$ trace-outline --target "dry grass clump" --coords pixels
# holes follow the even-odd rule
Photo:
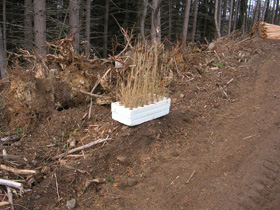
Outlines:
[[[117,97],[122,105],[129,108],[133,108],[150,104],[155,102],[163,98],[167,93],[166,88],[164,82],[164,78],[168,70],[169,66],[167,63],[167,56],[165,52],[163,44],[154,43],[154,45],[149,45],[138,42],[130,52],[129,61],[128,60],[129,67],[120,73],[120,78],[119,80]]]

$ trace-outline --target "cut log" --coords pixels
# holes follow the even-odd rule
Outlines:
[[[258,22],[253,28],[253,33],[256,32],[258,32],[260,37],[264,39],[280,39],[280,26],[278,25],[271,24],[263,22]]]

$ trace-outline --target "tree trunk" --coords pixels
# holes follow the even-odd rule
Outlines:
[[[272,18],[271,23],[274,24],[275,16],[275,10],[276,4],[276,0],[274,0],[273,3],[272,16]]]
[[[85,29],[86,45],[86,50],[85,48],[86,52],[85,53],[88,58],[90,55],[90,25],[91,9],[91,0],[86,0],[86,21],[85,25],[86,23]]]
[[[74,47],[75,53],[79,54],[79,30],[78,32],[79,24],[79,6],[80,0],[70,0],[69,3],[69,17],[70,33],[73,34],[74,34]]]
[[[25,48],[30,51],[32,50],[33,44],[33,34],[32,29],[33,31],[32,22],[32,0],[25,0],[24,3],[24,30],[25,44]]]
[[[169,19],[168,34],[168,38],[171,42],[172,36],[172,14],[173,6],[172,8],[173,4],[172,0],[169,0]]]
[[[279,7],[279,0],[277,0],[276,7],[276,11],[274,23],[276,24],[280,24],[278,23],[279,17],[279,13],[278,15]]]
[[[219,0],[216,0],[215,5],[215,17],[214,17],[216,29],[217,34],[218,38],[221,37],[220,31],[219,18]]]
[[[248,0],[241,0],[240,14],[241,20],[241,26],[243,34],[247,31],[246,30],[247,26],[246,27],[247,21],[247,12]]]
[[[46,4],[45,0],[34,0],[34,35],[36,50],[39,55],[44,56],[45,56],[46,52],[46,46],[45,48],[46,42]]]
[[[254,25],[258,20],[259,22],[259,18],[260,8],[261,0],[258,0],[257,3],[254,14]]]
[[[239,4],[239,1],[241,0],[236,0],[236,3],[234,17],[234,23],[233,30],[236,30],[236,27],[238,19]]]
[[[152,7],[151,24],[151,33],[152,41],[156,41],[155,40],[160,43],[161,41],[161,29],[160,12],[160,6],[161,0],[153,0],[152,3]]]
[[[231,0],[230,5],[230,10],[229,21],[228,30],[228,34],[232,33],[231,32],[232,19],[233,15],[233,4],[234,0]]]
[[[143,41],[146,42],[145,37],[145,20],[147,13],[148,0],[143,0],[141,13],[140,20],[140,34]]]
[[[108,48],[107,50],[108,40],[108,28],[109,12],[109,0],[106,0],[105,3],[105,12],[104,27],[104,40],[103,55],[104,58],[107,57],[107,52]]]
[[[221,33],[221,29],[222,31],[221,26],[221,21],[222,17],[221,19],[222,15],[222,0],[219,0],[218,11],[218,23],[220,31],[220,35]]]
[[[268,0],[265,0],[263,12],[262,16],[261,21],[265,21],[265,17],[268,4]]]
[[[6,50],[5,52],[3,42],[2,29],[0,24],[0,65],[1,77],[2,79],[6,79],[7,78],[6,67]]]
[[[185,11],[184,16],[183,31],[182,35],[183,35],[182,39],[183,43],[186,43],[186,41],[188,33],[188,28],[189,20],[190,10],[191,0],[186,0]]]
[[[6,33],[6,0],[3,0],[3,43],[4,51],[8,50],[7,49]]]
[[[123,27],[125,29],[127,29],[128,23],[128,12],[129,14],[128,9],[128,0],[125,0],[125,15]]]
[[[198,0],[195,0],[194,7],[194,17],[193,21],[192,34],[192,42],[196,41],[195,40],[195,36],[196,30],[197,20],[198,6]]]
[[[227,6],[228,2],[229,1],[225,0],[223,6],[222,22],[221,25],[222,30],[221,31],[221,36],[224,36],[226,34],[225,30],[226,26],[226,22],[227,10]]]

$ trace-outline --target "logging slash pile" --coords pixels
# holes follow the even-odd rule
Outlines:
[[[122,52],[108,59],[90,58],[73,53],[72,38],[66,38],[48,44],[49,51],[45,60],[35,54],[22,50],[17,54],[11,54],[9,59],[15,58],[8,70],[9,74],[9,82],[5,86],[0,84],[0,142],[3,148],[0,164],[0,187],[0,205],[13,205],[12,196],[14,195],[14,203],[29,209],[66,209],[65,205],[75,197],[80,209],[95,206],[100,209],[117,204],[115,195],[128,186],[129,190],[153,172],[148,167],[149,161],[159,159],[158,153],[164,148],[175,157],[182,144],[181,137],[188,138],[206,124],[206,119],[211,119],[213,113],[222,113],[221,106],[237,102],[241,89],[238,85],[254,78],[255,75],[251,60],[259,51],[259,46],[263,43],[268,47],[277,40],[264,40],[258,37],[243,36],[237,31],[229,35],[214,41],[211,48],[209,43],[198,46],[192,43],[187,46],[177,43],[159,47],[158,54],[151,54],[153,46],[142,53],[141,48],[130,42],[130,37]],[[134,70],[138,70],[136,65],[151,69],[155,66],[159,69],[164,69],[165,74],[160,79],[160,86],[168,87],[167,92],[172,100],[172,109],[169,116],[131,129],[111,120],[110,106],[100,106],[100,104],[109,104],[110,100],[104,102],[107,96],[115,99],[119,78],[128,84],[127,78],[131,75],[131,84],[135,84],[136,76],[128,73]],[[113,61],[121,62],[122,68],[114,68]],[[115,198],[111,200],[107,193],[112,191]],[[130,170],[137,164],[137,171]],[[187,185],[195,172],[194,171],[187,182]],[[145,169],[144,176],[141,169]],[[256,28],[257,32],[262,29]]]
[[[259,33],[259,36],[264,39],[280,39],[280,26],[278,25],[271,24],[263,22],[257,22],[252,29],[253,34],[258,33]]]
[[[23,128],[32,127],[41,119],[47,116],[54,110],[60,111],[89,101],[88,95],[84,93],[89,93],[97,80],[108,67],[102,60],[97,58],[89,59],[83,54],[79,55],[74,53],[73,44],[73,39],[70,37],[59,40],[47,44],[48,49],[48,53],[44,59],[40,55],[26,50],[20,49],[18,53],[9,53],[9,62],[12,64],[8,67],[9,79],[9,83],[2,85],[1,100],[1,107],[5,112],[5,120],[9,127],[19,127]],[[104,93],[103,89],[98,87],[94,90]]]

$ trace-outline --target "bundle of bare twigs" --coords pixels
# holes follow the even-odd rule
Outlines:
[[[280,39],[280,26],[278,25],[270,24],[263,22],[259,22],[257,26],[257,31],[258,31],[261,38],[268,39]]]

